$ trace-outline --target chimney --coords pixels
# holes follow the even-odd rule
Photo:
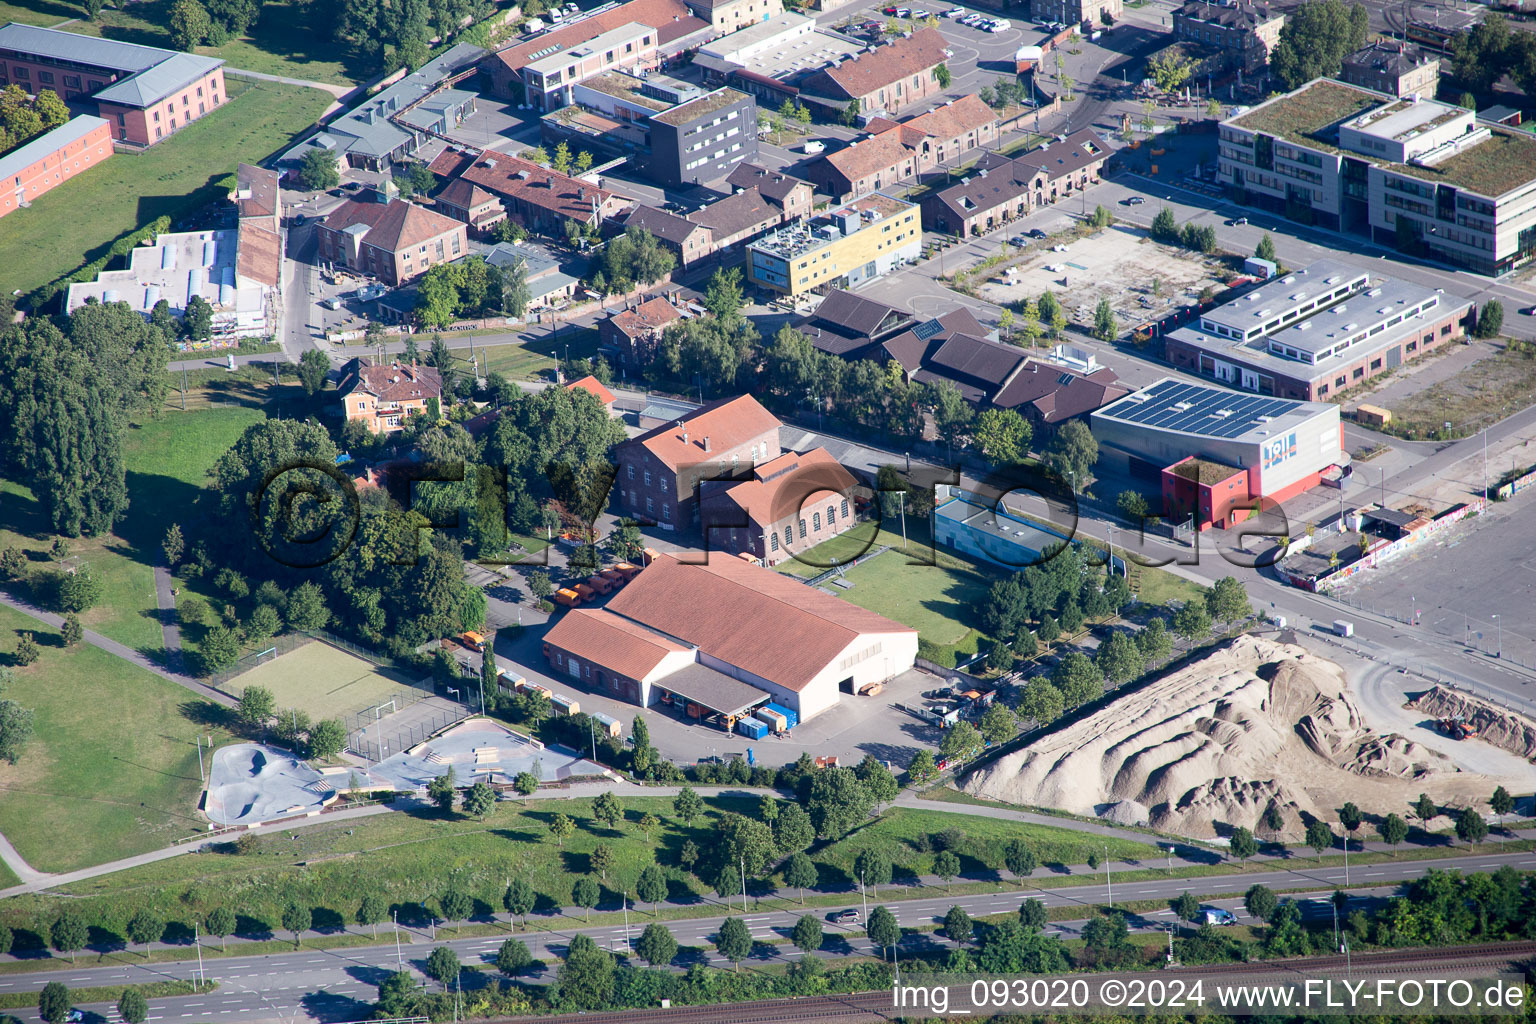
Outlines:
[[[707,435],[702,438],[703,451],[707,452],[711,451],[711,438]]]
[[[682,433],[682,440],[685,444],[688,443],[689,437],[688,432],[685,427]]]

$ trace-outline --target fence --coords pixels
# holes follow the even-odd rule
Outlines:
[[[390,756],[410,749],[451,725],[470,717],[471,711],[461,706],[454,706],[436,712],[426,719],[418,719],[415,723],[384,728],[384,719],[380,719],[375,728],[383,732],[382,738],[377,731],[371,735],[366,731],[350,733],[348,749],[354,753],[376,763]]]
[[[266,662],[291,652],[313,641],[323,642],[369,662],[377,667],[390,667],[394,664],[390,659],[370,649],[362,647],[324,630],[285,633],[273,638],[257,651],[244,655],[230,668],[208,676],[208,684],[214,688],[228,692],[224,687],[232,680]]]

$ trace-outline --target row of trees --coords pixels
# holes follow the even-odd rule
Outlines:
[[[380,70],[389,73],[403,67],[414,71],[428,60],[434,45],[445,42],[493,14],[494,6],[487,0],[405,0],[399,3],[381,5],[370,0],[342,0],[338,3],[324,3],[319,0],[309,0],[307,14],[316,27],[349,46]]]
[[[520,261],[507,270],[489,263],[481,256],[473,255],[463,260],[436,264],[423,276],[419,284],[414,314],[419,324],[426,328],[443,328],[463,318],[505,315],[519,320],[526,314],[531,297],[526,275],[526,264]]]
[[[1217,238],[1215,228],[1210,225],[1197,225],[1193,223],[1186,223],[1181,230],[1177,225],[1173,209],[1165,206],[1155,217],[1150,228],[1150,235],[1154,240],[1168,244],[1177,244],[1197,252],[1208,254],[1215,252],[1217,247]]]
[[[1451,53],[1451,68],[1457,80],[1473,92],[1488,93],[1502,77],[1508,74],[1526,95],[1536,94],[1536,38],[1528,31],[1512,31],[1505,17],[1490,14],[1469,31],[1453,38]]]

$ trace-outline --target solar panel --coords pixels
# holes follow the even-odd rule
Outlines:
[[[1211,437],[1230,438],[1246,433],[1266,421],[1289,413],[1300,406],[1300,402],[1169,380],[1160,382],[1143,392],[1145,398],[1138,401],[1123,399],[1105,412],[1119,419],[1158,428]]]
[[[944,331],[944,326],[936,319],[931,319],[912,328],[913,332],[919,340],[927,340]]]

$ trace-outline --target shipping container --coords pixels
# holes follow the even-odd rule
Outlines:
[[[497,687],[499,692],[509,695],[517,693],[526,686],[526,679],[518,674],[508,673],[504,670],[498,669]]]
[[[769,725],[755,718],[742,718],[737,720],[735,728],[737,732],[752,739],[762,739],[768,733]]]
[[[773,702],[769,702],[763,706],[763,709],[774,712],[783,717],[787,722],[787,728],[792,729],[798,725],[799,719],[797,712],[783,705]]]
[[[781,733],[787,731],[789,727],[788,721],[782,714],[765,707],[756,709],[754,716],[759,720],[765,723],[776,733]]]
[[[591,718],[606,735],[615,738],[620,738],[622,731],[621,723],[614,717],[598,712],[590,713]]]
[[[552,693],[549,697],[554,714],[567,716],[577,714],[580,710],[579,701],[571,697],[556,693]]]

